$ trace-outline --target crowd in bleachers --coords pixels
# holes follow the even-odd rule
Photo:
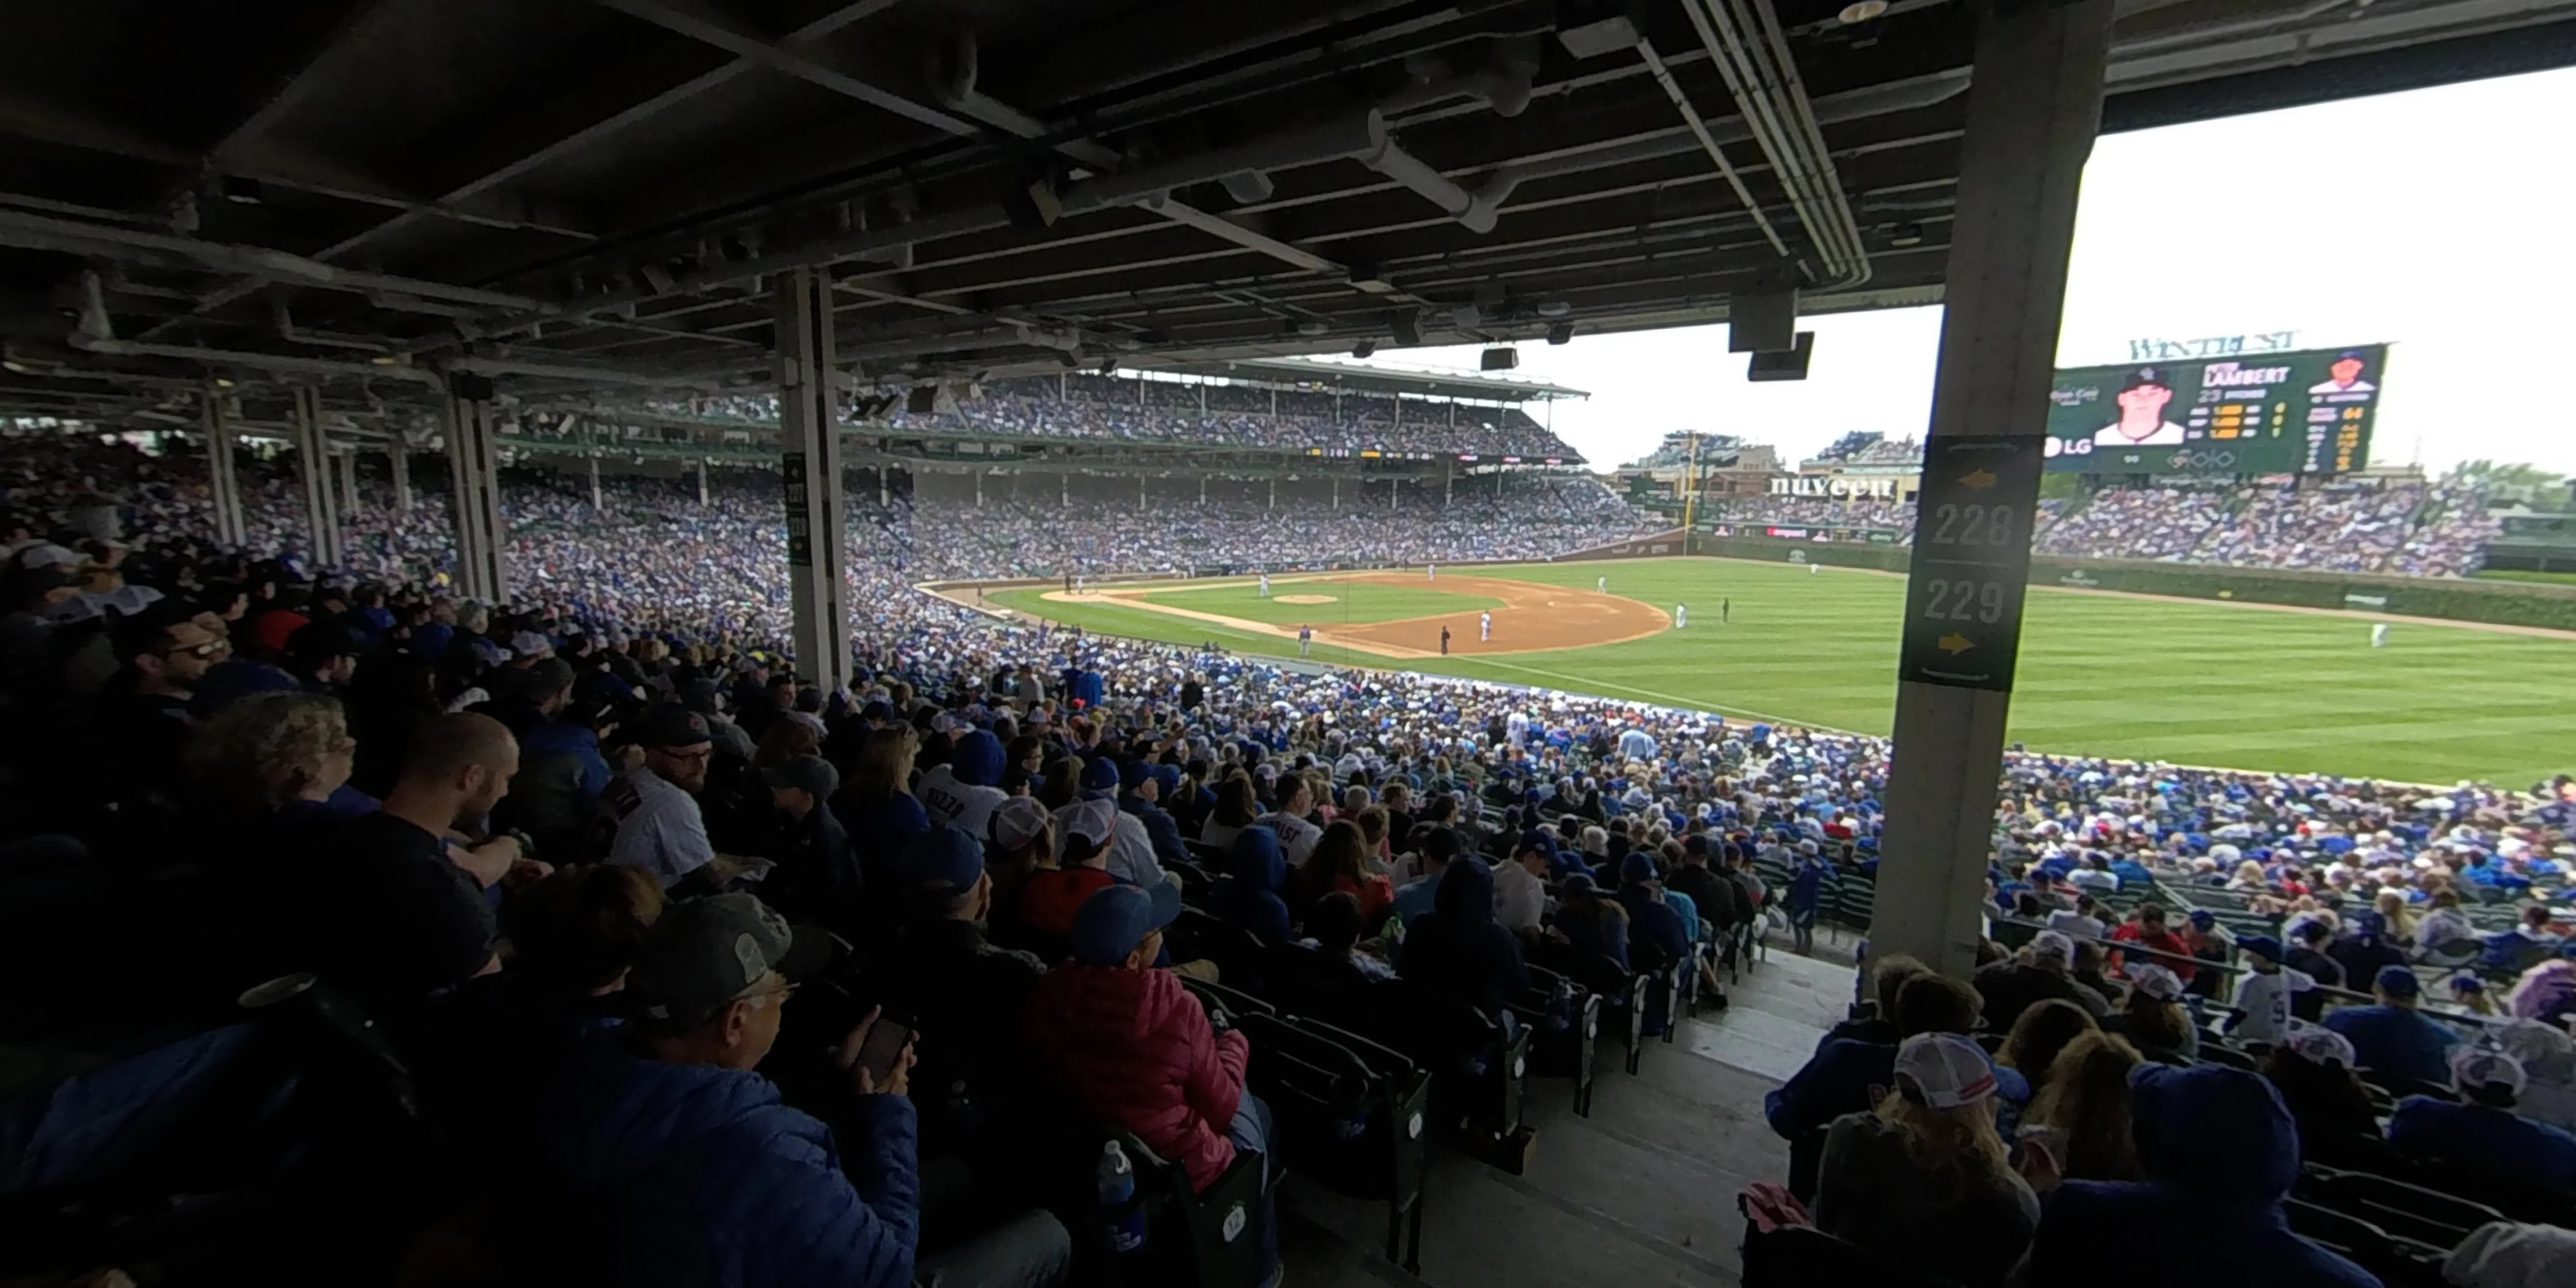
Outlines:
[[[1396,398],[1301,389],[1273,391],[1266,387],[1083,375],[998,379],[970,388],[934,412],[911,412],[898,405],[884,414],[894,426],[962,433],[1296,449],[1317,448],[1341,454],[1371,449],[1391,452],[1580,459],[1579,454],[1518,407]],[[773,395],[729,395],[641,404],[659,414],[775,422],[778,409]]]
[[[1527,1144],[1499,1081],[1563,1071],[1587,1087],[1591,1007],[1637,1044],[1723,997],[1718,976],[1772,925],[1799,943],[1871,888],[1884,818],[1886,741],[1436,677],[1308,670],[997,622],[904,589],[925,568],[992,557],[922,526],[939,507],[861,515],[854,682],[823,693],[777,654],[779,606],[759,571],[780,541],[754,480],[722,480],[705,508],[678,483],[641,483],[603,518],[566,482],[512,492],[514,602],[461,603],[422,571],[431,506],[362,534],[351,570],[315,570],[294,546],[217,550],[186,471],[110,448],[12,452],[0,493],[0,694],[11,729],[0,799],[0,869],[21,966],[1,1007],[0,1196],[43,1213],[43,1236],[0,1252],[0,1268],[69,1273],[172,1255],[316,1283],[361,1260],[658,1283],[1052,1283],[1143,1229],[1141,1256],[1237,1256],[1244,1284],[1269,1277],[1274,1157],[1312,1177],[1401,1145],[1402,1089],[1427,1078],[1434,1125],[1502,1154]],[[1773,1125],[1818,1147],[1815,1221],[1855,1246],[1937,1228],[1928,1265],[1981,1284],[2027,1260],[2040,1285],[2094,1281],[2119,1230],[2223,1227],[2268,1284],[2357,1283],[2297,1236],[2301,1105],[2242,1070],[2138,1071],[2186,1054],[2306,1060],[2290,1019],[2344,958],[2479,981],[2505,1017],[2559,1024],[2576,1011],[2576,953],[2562,953],[2576,783],[2450,789],[2013,754],[1997,823],[1991,976],[1908,980],[1875,961],[1881,1011],[1856,1019],[1770,1107]],[[2500,1164],[2576,1189],[2515,1109],[2547,1103],[2561,1050],[2504,1023],[2446,1019],[2466,1036],[2386,1148],[2471,1179]],[[1247,1212],[1249,1240],[1173,1238],[1213,1207]],[[1995,1106],[2052,1142],[2008,1157]],[[2404,1010],[2403,987],[2372,969],[2373,1006]],[[2153,925],[2139,892],[2170,889],[2172,915]],[[1978,1017],[2013,1068],[1988,1065]]]
[[[2229,488],[2142,488],[2099,491],[2038,532],[2036,548],[2046,554],[2430,577],[2465,577],[2482,567],[2486,544],[2501,530],[2476,485],[2447,479],[2433,483],[2355,481],[2298,487],[2260,484]]]

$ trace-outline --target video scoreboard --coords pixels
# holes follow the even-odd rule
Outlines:
[[[2045,446],[2048,471],[2118,474],[2340,474],[2366,467],[2388,346],[2377,344],[2334,349],[2287,351],[2165,363],[2061,369],[2054,375]]]

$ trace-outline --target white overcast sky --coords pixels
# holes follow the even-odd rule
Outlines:
[[[2576,413],[2558,392],[2576,371],[2566,300],[2576,297],[2576,254],[2567,250],[2567,220],[2576,207],[2576,169],[2533,143],[2561,145],[2576,113],[2576,70],[2559,70],[2100,138],[2087,168],[2058,357],[2061,367],[2125,362],[2132,337],[2184,338],[2295,329],[2299,348],[2393,342],[2373,460],[2443,469],[2462,459],[2496,458],[2576,473]],[[1725,353],[1723,326],[1576,339],[1568,346],[1523,343],[1518,374],[1589,391],[1592,398],[1555,408],[1555,429],[1602,469],[1638,457],[1675,428],[1731,433],[1776,444],[1794,461],[1854,428],[1920,435],[1927,425],[1941,314],[1933,307],[1803,319],[1818,337],[1807,382],[1748,385],[1742,356]],[[1386,354],[1396,364],[1473,369],[1476,349],[1444,348]]]

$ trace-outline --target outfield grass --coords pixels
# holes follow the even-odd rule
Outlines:
[[[1273,579],[1273,599],[1259,598],[1257,582],[1151,592],[1144,597],[1158,604],[1284,626],[1369,623],[1501,607],[1504,601],[1491,597],[1431,589],[1430,581],[1418,586],[1320,579]],[[1282,604],[1276,597],[1297,594],[1330,595],[1334,601],[1322,604]]]
[[[2547,584],[2576,584],[2576,572],[2565,572],[2489,569],[2478,572],[2476,576],[2483,579],[2528,582]]]
[[[2576,640],[2401,622],[2383,649],[2370,649],[2367,620],[2256,607],[2032,589],[2010,735],[2040,750],[2271,770],[2328,772],[2435,782],[2478,777],[2517,787],[2576,766]],[[1474,569],[1475,574],[1586,588],[1606,572],[1611,593],[1691,610],[1691,626],[1624,643],[1490,658],[1423,658],[1410,668],[1885,734],[1891,725],[1902,579],[1875,572],[1710,559],[1671,559]],[[994,602],[1088,628],[1185,644],[1212,642],[1242,652],[1293,655],[1294,642],[1110,605],[1043,603],[1034,591],[995,593]],[[1386,666],[1385,659],[1318,647],[1317,660]]]

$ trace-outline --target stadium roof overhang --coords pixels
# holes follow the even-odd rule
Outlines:
[[[1177,374],[1229,379],[1268,385],[1338,388],[1354,392],[1510,404],[1589,398],[1590,393],[1542,381],[1482,376],[1388,363],[1365,366],[1327,359],[1305,358],[1272,358],[1205,362],[1179,361],[1152,365]]]
[[[1843,24],[1838,0],[1775,0],[1798,83],[1776,104],[1813,116],[1840,202],[1793,203],[1681,0],[1396,0],[1218,5],[1182,0],[296,0],[252,7],[96,0],[12,8],[0,37],[0,410],[106,419],[178,414],[210,375],[243,389],[321,381],[339,422],[412,429],[452,371],[475,371],[523,402],[763,385],[769,378],[770,282],[788,268],[823,267],[836,281],[838,355],[861,384],[1061,370],[1103,363],[1182,368],[1340,350],[1523,340],[1721,319],[1733,292],[1795,280],[1809,312],[1915,304],[1941,297],[1973,25],[1964,0],[1897,0],[1876,20]],[[2576,62],[2576,0],[2190,0],[2130,7],[2118,22],[2104,125],[2119,129]]]

